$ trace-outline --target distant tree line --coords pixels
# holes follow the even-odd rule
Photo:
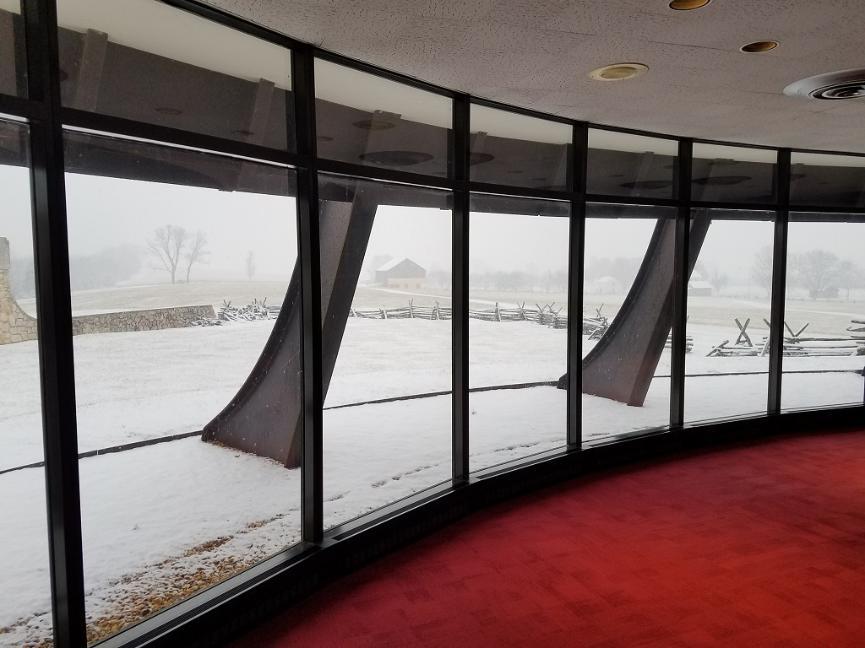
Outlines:
[[[850,260],[841,258],[831,251],[817,249],[802,253],[790,255],[787,270],[788,285],[806,290],[811,300],[840,298],[842,290],[846,293],[845,299],[850,300],[851,290],[865,287],[865,271],[862,267]],[[770,247],[766,246],[757,253],[752,264],[751,275],[754,281],[769,293],[771,289],[772,277],[772,252]]]
[[[92,255],[79,255],[70,257],[70,287],[72,291],[85,290],[112,287],[131,278],[139,272],[142,266],[141,251],[134,246],[124,245],[106,248]],[[20,299],[35,297],[34,261],[32,257],[16,257],[12,259],[10,270],[10,286],[14,296]]]
[[[531,292],[562,293],[567,291],[567,271],[563,269],[538,272],[531,272],[522,270],[506,271],[491,271],[470,273],[469,282],[472,288],[480,290],[491,290],[505,292]]]

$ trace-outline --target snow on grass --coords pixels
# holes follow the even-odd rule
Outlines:
[[[80,461],[88,618],[119,614],[126,624],[142,616],[129,605],[154,591],[169,591],[193,573],[229,575],[222,566],[240,569],[299,540],[300,474],[272,461],[188,439]],[[274,323],[252,322],[215,327],[79,336],[75,338],[80,451],[201,428],[231,399],[254,365]],[[324,414],[325,523],[328,528],[450,479],[451,398],[439,397],[327,410]],[[351,320],[348,324],[326,403],[328,407],[361,401],[451,389],[451,322]],[[16,595],[0,601],[0,627],[25,620],[0,638],[0,645],[15,645],[50,633],[49,597],[43,470],[27,469],[0,475],[0,547],[0,581]],[[478,470],[565,444],[565,392],[549,387],[471,393],[470,400],[471,470]],[[564,372],[566,332],[523,322],[503,323],[472,321],[470,325],[472,387],[555,380]],[[709,348],[736,334],[735,328],[691,324],[695,347],[687,359],[687,373],[720,375],[686,378],[686,418],[700,420],[762,412],[766,401],[767,375],[726,376],[722,373],[768,371],[766,357],[705,358]],[[36,342],[0,346],[0,469],[42,459]],[[632,406],[583,394],[584,439],[593,440],[668,423],[670,354],[664,353],[643,407]],[[851,373],[784,375],[785,409],[862,401],[863,377]],[[861,357],[784,358],[784,371],[827,369],[861,370],[865,358]]]

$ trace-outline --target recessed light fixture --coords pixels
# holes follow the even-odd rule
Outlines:
[[[672,0],[669,4],[671,9],[683,11],[702,8],[709,4],[712,0]]]
[[[742,52],[751,53],[761,53],[770,51],[778,47],[779,43],[776,41],[757,41],[745,45],[740,48]]]
[[[481,164],[494,160],[495,156],[491,154],[483,152],[470,152],[469,157],[469,164],[473,166],[474,165]]]
[[[590,78],[601,81],[618,81],[630,79],[638,76],[649,70],[648,66],[640,63],[616,63],[596,69],[589,73]]]
[[[695,178],[692,183],[704,186],[730,186],[739,184],[751,180],[751,176],[737,175],[725,175],[723,176],[716,176],[701,178]]]
[[[645,190],[650,191],[663,189],[671,187],[673,183],[671,181],[661,180],[639,180],[635,181],[622,183],[618,186],[628,189]]]
[[[364,153],[359,156],[361,160],[374,164],[388,166],[411,166],[432,160],[433,156],[427,153],[417,151],[403,150],[386,150]]]
[[[379,131],[392,129],[396,127],[396,124],[389,120],[378,117],[373,117],[373,118],[361,120],[353,122],[353,125],[358,128],[371,131]]]

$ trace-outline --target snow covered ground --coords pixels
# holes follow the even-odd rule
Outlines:
[[[210,445],[193,438],[80,460],[88,616],[93,620],[113,615],[125,623],[142,615],[133,603],[152,591],[190,591],[190,573],[228,575],[298,541],[300,496],[299,470],[287,470],[273,461]],[[199,429],[228,402],[249,373],[272,327],[272,322],[250,322],[217,327],[78,336],[75,341],[80,451]],[[324,415],[325,523],[328,528],[450,478],[450,396],[326,410]],[[450,390],[450,322],[350,320],[326,402],[328,407],[387,397]],[[0,601],[0,627],[14,626],[0,638],[0,645],[15,645],[50,634],[43,470],[31,468],[0,474],[0,580],[17,594]],[[565,393],[552,387],[476,392],[470,396],[471,469],[475,470],[564,445]],[[564,372],[566,332],[523,322],[505,323],[471,321],[471,383],[472,387],[555,380]],[[766,358],[705,358],[708,349],[735,333],[733,327],[689,325],[696,347],[687,360],[687,374],[720,374],[686,379],[686,414],[689,421],[760,412],[765,406],[767,375],[721,375],[768,370]],[[0,470],[42,460],[36,344],[0,345]],[[669,353],[664,353],[644,406],[639,408],[596,397],[583,396],[584,440],[596,439],[666,424],[669,410]],[[863,378],[852,373],[788,374],[784,382],[785,409],[862,401]],[[784,370],[863,369],[864,357],[785,358]]]

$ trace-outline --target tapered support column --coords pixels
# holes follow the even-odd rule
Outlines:
[[[668,337],[672,324],[673,284],[676,225],[675,219],[659,219],[638,274],[621,308],[603,337],[582,361],[582,392],[611,399],[635,406],[642,406]],[[711,221],[705,214],[691,219],[688,276],[692,272]],[[567,387],[567,374],[559,380],[559,388]]]
[[[301,457],[302,401],[300,280],[297,266],[292,277],[282,309],[261,357],[249,377],[230,404],[204,428],[202,439],[280,461],[288,467],[298,467]],[[373,224],[378,202],[374,192],[364,186],[342,201],[323,201],[320,210],[323,392],[326,393],[332,375]]]

